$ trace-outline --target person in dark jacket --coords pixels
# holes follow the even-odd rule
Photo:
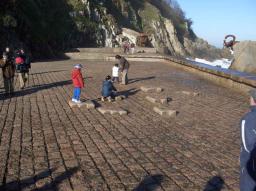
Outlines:
[[[31,64],[30,57],[25,53],[24,49],[20,49],[20,55],[24,61],[24,64],[25,66],[23,70],[24,78],[23,77],[24,81],[24,85],[25,87],[27,80],[28,82],[29,75],[29,71],[31,68]]]
[[[127,85],[128,81],[128,72],[130,65],[128,61],[123,57],[119,55],[116,55],[115,57],[118,61],[119,59],[119,68],[122,75],[122,80],[121,84],[126,85]]]
[[[112,100],[113,98],[114,100],[115,94],[115,93],[117,90],[114,86],[111,80],[111,76],[108,75],[105,80],[106,81],[103,81],[102,89],[102,93],[101,91],[102,95],[101,100],[104,101],[105,101],[106,97],[110,103]]]
[[[250,99],[251,111],[246,114],[241,120],[241,134],[242,144],[240,156],[240,190],[243,191],[252,191],[256,190],[256,89],[254,89],[250,91]]]
[[[3,58],[1,62],[0,61],[0,66],[2,69],[3,78],[5,91],[6,94],[12,94],[14,90],[14,85],[15,67],[14,58],[12,52],[11,52],[9,47],[7,47],[5,52],[3,54]]]
[[[19,49],[21,50],[17,50],[16,53],[15,57],[16,71],[18,74],[20,85],[20,89],[23,89],[25,86],[28,79],[29,65],[30,64],[27,64],[28,61],[24,51],[23,49]]]

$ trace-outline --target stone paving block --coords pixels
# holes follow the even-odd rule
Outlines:
[[[55,63],[34,64],[28,85],[33,91],[26,91],[11,98],[2,96],[0,100],[0,136],[0,185],[5,183],[14,190],[32,190],[39,189],[48,183],[48,176],[55,190],[135,190],[148,174],[152,175],[159,174],[165,176],[159,188],[152,188],[156,190],[204,190],[207,183],[212,177],[221,175],[225,181],[224,190],[239,190],[239,165],[237,161],[239,154],[240,142],[235,135],[239,135],[239,128],[233,128],[241,117],[248,109],[248,97],[230,89],[221,87],[203,80],[195,75],[161,63],[146,63],[134,64],[134,76],[141,77],[138,81],[118,88],[121,93],[129,96],[128,100],[111,103],[101,103],[104,109],[110,109],[104,117],[100,112],[92,110],[83,112],[69,107],[70,94],[73,88],[70,82],[70,71],[59,71],[60,68],[68,69],[73,63],[67,60]],[[84,95],[92,97],[98,97],[102,78],[109,70],[109,65],[104,62],[87,61],[86,64],[88,69],[87,73],[95,78],[86,78],[88,86],[85,90]],[[164,92],[136,93],[141,86],[158,87],[168,87]],[[183,94],[182,90],[204,93],[204,99],[188,99],[195,97]],[[153,71],[155,76],[167,76],[152,80],[148,84],[142,84],[148,79],[145,67],[149,71]],[[151,107],[145,107],[145,96],[156,98],[159,102]],[[161,103],[167,101],[162,99],[176,93],[171,109]],[[70,169],[76,166],[84,173],[71,173]],[[179,110],[180,116],[176,118],[171,118],[178,113],[164,110]],[[152,189],[150,184],[143,184],[147,190]],[[182,83],[183,79],[189,81],[189,85]],[[72,107],[78,108],[77,104],[70,102]],[[12,182],[21,184],[17,186],[8,184]],[[128,111],[114,111],[122,108]],[[153,178],[150,182],[159,179]],[[127,112],[133,112],[126,116]],[[41,181],[35,182],[41,177]]]
[[[158,107],[154,107],[153,110],[157,113],[162,116],[171,117],[176,117],[178,112],[174,110],[163,108]]]
[[[166,98],[155,98],[150,96],[146,96],[146,100],[147,100],[152,103],[155,104],[157,103],[164,104],[164,105],[169,103],[171,100],[172,99],[168,97]]]
[[[125,95],[120,95],[115,97],[115,101],[120,101],[127,98]]]
[[[81,103],[76,103],[70,100],[69,102],[69,106],[72,108],[77,106],[77,107],[81,108],[94,109],[95,108],[95,104],[90,100],[85,101]]]
[[[78,105],[74,102],[70,100],[68,103],[71,108],[75,107],[76,106]]]
[[[94,109],[95,107],[95,105],[93,101],[89,100],[86,101],[79,104],[77,104],[79,108],[86,107],[88,109]]]
[[[190,96],[199,96],[199,92],[195,92],[185,91],[181,91],[182,94]]]
[[[149,96],[146,96],[146,100],[150,102],[155,104],[156,102],[157,104],[157,99]]]
[[[107,114],[115,115],[116,114],[122,115],[126,115],[129,113],[125,110],[121,109],[112,109],[100,107],[99,109],[98,107],[98,111],[104,115]]]
[[[163,91],[163,88],[159,87],[148,87],[142,86],[141,89],[143,92],[150,93],[155,92],[159,93]]]

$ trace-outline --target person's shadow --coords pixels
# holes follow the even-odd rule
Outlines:
[[[136,82],[150,80],[150,79],[154,79],[156,77],[154,76],[149,76],[151,77],[137,78],[129,79],[128,85],[129,84],[136,83]]]
[[[22,190],[34,184],[35,184],[37,183],[35,182],[48,177],[52,174],[50,173],[56,170],[55,169],[52,169],[41,172],[33,177],[26,178],[19,181],[15,181],[7,183],[3,183],[3,185],[0,185],[0,191],[11,190]],[[31,191],[41,191],[52,190],[49,188],[53,188],[55,187],[62,182],[67,179],[70,179],[73,175],[73,174],[77,172],[79,168],[77,167],[73,167],[75,168],[71,168],[54,178],[51,183],[48,183],[41,187],[41,188],[34,189]]]
[[[224,181],[222,178],[223,177],[217,176],[215,176],[211,178],[207,183],[203,191],[221,191],[221,190],[223,187],[225,182]]]
[[[159,174],[155,174],[157,175],[146,176],[140,183],[137,187],[132,190],[135,191],[155,191],[159,186],[160,188],[162,181],[163,183],[164,177],[164,176]]]

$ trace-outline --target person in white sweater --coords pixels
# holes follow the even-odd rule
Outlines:
[[[118,64],[115,64],[112,69],[112,81],[115,82],[119,82],[119,68]]]

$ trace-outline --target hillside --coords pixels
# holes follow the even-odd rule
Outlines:
[[[158,48],[160,52],[167,52],[173,55],[180,56],[189,56],[209,58],[216,58],[223,57],[223,52],[211,46],[205,41],[197,37],[192,30],[192,21],[186,18],[184,13],[175,0],[143,0],[42,0],[26,0],[20,1],[0,0],[0,48],[9,45],[16,47],[24,46],[31,51],[33,56],[37,58],[57,56],[60,52],[76,47],[113,47],[121,44],[122,40],[122,28],[128,28],[148,36],[149,41],[148,45]]]

